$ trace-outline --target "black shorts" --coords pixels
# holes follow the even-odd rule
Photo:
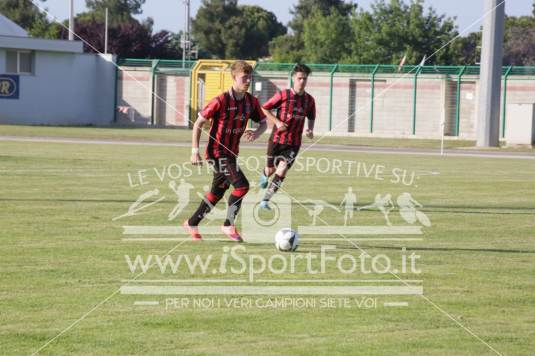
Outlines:
[[[300,146],[285,144],[275,143],[270,140],[268,145],[267,154],[267,167],[272,168],[277,166],[280,161],[285,161],[289,169],[294,162],[296,158],[300,148]]]
[[[231,185],[235,188],[249,187],[249,183],[243,172],[238,165],[235,157],[228,157],[224,156],[217,158],[208,158],[208,162],[212,167],[214,171],[213,176],[212,188],[217,187],[227,189]]]

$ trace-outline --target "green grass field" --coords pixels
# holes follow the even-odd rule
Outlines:
[[[482,355],[486,354],[531,355],[535,346],[535,166],[531,160],[326,152],[304,152],[302,158],[350,160],[386,168],[378,177],[334,172],[293,170],[282,189],[295,199],[292,209],[292,226],[311,224],[306,199],[320,199],[338,206],[349,186],[353,186],[359,206],[371,204],[376,193],[397,195],[409,191],[422,205],[433,226],[425,227],[422,241],[359,241],[352,244],[333,230],[334,255],[361,254],[399,256],[402,247],[421,256],[419,262],[420,274],[408,274],[402,278],[422,280],[423,296],[375,296],[378,308],[290,308],[199,308],[167,309],[163,303],[168,296],[140,296],[120,294],[117,290],[133,277],[124,255],[172,255],[221,255],[223,248],[236,245],[207,236],[204,242],[123,242],[122,225],[176,225],[192,213],[198,202],[196,198],[172,223],[166,217],[177,201],[168,187],[169,177],[160,180],[154,170],[188,161],[188,149],[151,146],[17,142],[0,141],[0,202],[3,215],[1,222],[0,354],[31,354],[41,349],[40,354],[287,354],[363,354]],[[113,218],[124,213],[142,192],[158,187],[167,199],[137,215],[112,222]],[[3,135],[70,136],[70,129],[1,127]],[[261,277],[290,280],[289,285],[301,285],[291,280],[349,278],[330,266],[324,275],[312,276],[302,272]],[[380,226],[386,222],[378,211],[355,211],[354,224]],[[163,275],[152,269],[138,279],[214,278],[213,274],[191,276],[186,270]],[[391,182],[394,167],[419,174],[419,179],[409,186]],[[319,253],[322,243],[317,235],[304,236],[298,253]],[[245,244],[248,253],[269,257],[277,253],[272,244]],[[316,225],[343,225],[343,215],[327,208]],[[210,181],[210,175],[205,171],[187,178],[197,192]],[[141,170],[146,170],[146,186],[131,187],[128,180]],[[118,130],[91,129],[90,137],[116,138]],[[182,130],[163,130],[167,140],[186,140]],[[394,279],[389,273],[380,275],[354,275],[350,278]],[[383,307],[384,301],[409,302],[407,307]],[[241,150],[242,157],[260,156],[264,150]],[[158,300],[159,306],[136,306],[137,300]],[[390,212],[393,225],[404,224],[398,212]],[[148,139],[157,130],[132,131]],[[250,170],[245,173],[251,182],[257,181],[258,173]],[[227,273],[217,278],[233,277]]]

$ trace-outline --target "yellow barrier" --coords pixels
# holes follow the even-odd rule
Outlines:
[[[214,97],[231,87],[233,81],[230,72],[230,67],[236,60],[198,60],[192,71],[191,78],[190,114],[191,125],[196,120],[198,112]],[[245,61],[255,67],[256,61]]]

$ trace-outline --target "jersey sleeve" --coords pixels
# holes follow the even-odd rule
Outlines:
[[[266,115],[264,113],[261,109],[258,99],[255,97],[253,97],[253,108],[251,116],[251,119],[255,122],[260,122],[266,119]]]
[[[282,96],[280,91],[274,95],[267,101],[266,101],[262,107],[267,110],[271,110],[279,107],[282,103]]]
[[[203,108],[199,115],[206,119],[210,119],[213,118],[215,113],[220,110],[221,106],[220,99],[217,97],[213,99]]]
[[[316,111],[315,100],[311,97],[310,96],[311,101],[306,115],[309,120],[315,120],[316,116]]]

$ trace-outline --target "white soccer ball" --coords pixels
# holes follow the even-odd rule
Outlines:
[[[299,243],[299,236],[296,231],[289,228],[283,228],[277,232],[275,238],[275,242],[276,248],[280,251],[296,251],[298,247]]]

